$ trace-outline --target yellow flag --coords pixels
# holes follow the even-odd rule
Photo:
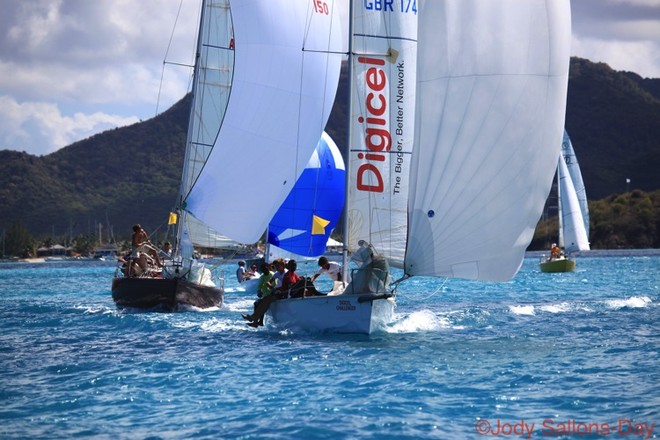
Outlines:
[[[177,213],[175,212],[170,212],[169,214],[168,225],[172,225],[177,223]]]
[[[312,235],[324,235],[325,233],[325,227],[331,222],[315,215],[313,215]]]

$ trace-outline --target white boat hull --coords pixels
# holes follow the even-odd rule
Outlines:
[[[241,288],[245,290],[246,294],[252,295],[256,295],[259,282],[259,278],[252,278],[252,279],[244,281],[239,285],[240,287]]]
[[[287,299],[275,301],[270,305],[268,313],[271,321],[276,327],[295,329],[316,332],[353,333],[370,334],[392,321],[395,305],[394,297],[388,294],[381,295],[365,293],[363,294],[346,294]]]

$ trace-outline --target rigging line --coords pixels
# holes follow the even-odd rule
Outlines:
[[[359,34],[357,33],[353,35],[356,37],[372,38],[376,39],[385,40],[404,41],[417,42],[417,39],[415,39],[407,37],[395,37],[387,35],[383,36],[384,35],[366,34]]]
[[[423,302],[426,301],[430,299],[443,289],[448,280],[449,279],[445,277],[441,285],[433,292],[425,298],[418,300]]]
[[[310,50],[306,49],[307,39],[311,28],[312,20],[308,20],[306,23],[306,28],[304,32],[302,48],[302,57],[305,58],[305,53],[307,52],[311,54],[316,53],[326,54],[325,73],[326,81],[323,82],[323,102],[325,103],[327,96],[327,91],[328,85],[327,76],[329,68],[329,56],[338,53],[328,50]],[[331,19],[330,30],[328,33],[327,45],[331,48],[332,21]],[[312,155],[316,154],[316,146],[321,139],[325,128],[325,124],[321,127],[321,135],[314,148]],[[299,154],[296,154],[294,169],[297,170],[299,166],[298,159]],[[300,135],[300,124],[301,120],[300,116],[298,118],[298,138]],[[312,212],[316,212],[316,198],[315,196]],[[307,166],[307,162],[305,162],[302,171],[298,177],[299,178],[305,170]],[[298,105],[299,115],[301,111],[302,102],[299,100]],[[304,66],[301,72],[301,86],[304,73]],[[314,189],[315,195],[318,194],[318,186],[316,185]],[[316,176],[316,184],[320,176],[320,170]],[[297,178],[293,181],[292,190],[297,182]],[[311,6],[308,5],[308,17],[311,11]],[[332,107],[331,107],[328,114],[328,120],[332,111]],[[300,149],[300,142],[298,142],[297,151]],[[299,195],[294,193],[294,198]],[[325,116],[325,109],[323,112],[323,116]],[[320,156],[316,155],[319,159],[320,162]],[[331,18],[335,16],[331,14]],[[309,247],[311,247],[311,243],[310,241]],[[332,6],[334,9],[334,4]]]
[[[167,222],[165,221],[163,221],[154,229],[150,235],[151,236],[157,236],[158,231],[165,226]]]
[[[158,92],[156,106],[155,115],[158,115],[160,100],[162,89],[164,74],[165,66],[167,62],[167,58],[170,50],[174,34],[180,14],[182,6],[183,0],[180,0],[180,2],[176,16],[175,20],[165,54],[161,71],[161,75]]]
[[[390,287],[393,286],[395,290],[399,283],[409,278],[411,278],[411,275],[403,273],[405,274],[400,278],[390,283]]]
[[[185,67],[192,68],[195,66],[193,65],[192,65],[184,63],[173,62],[167,61],[163,61],[163,65],[172,65]],[[162,78],[161,76],[161,80],[162,82]]]
[[[339,51],[325,50],[307,49],[303,47],[302,50],[304,52],[314,53],[318,53],[332,55],[349,55],[349,53],[345,51]]]
[[[445,277],[442,283],[438,288],[425,298],[419,299],[419,301],[426,301],[434,296],[443,289],[449,278]],[[391,290],[396,290],[398,286],[398,284],[405,280],[409,278],[412,278],[412,276],[407,274],[405,274],[400,278],[390,283],[390,287],[394,286],[395,287]]]
[[[234,250],[233,253],[231,253],[223,258],[217,263],[213,264],[209,270],[212,272],[218,268],[219,267],[227,263],[235,257],[238,252],[238,250]]]

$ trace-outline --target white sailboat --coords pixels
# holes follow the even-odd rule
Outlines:
[[[337,88],[341,59],[338,28],[339,20],[329,13],[309,14],[310,3],[306,1],[272,0],[203,0],[193,83],[193,99],[176,217],[177,235],[173,259],[162,269],[162,277],[127,277],[118,272],[113,281],[113,299],[120,306],[147,307],[159,304],[172,309],[182,303],[204,307],[221,305],[223,288],[213,285],[208,268],[200,267],[193,258],[192,246],[213,237],[226,237],[237,243],[256,243],[307,163],[326,124]]]
[[[586,192],[576,156],[569,135],[565,131],[562,145],[562,153],[559,158],[557,170],[558,188],[559,224],[559,248],[564,250],[558,255],[551,254],[540,262],[540,268],[542,272],[566,272],[573,271],[576,266],[575,260],[571,258],[570,254],[580,251],[586,251],[590,249],[588,238],[589,230],[589,216]]]
[[[569,61],[570,9],[568,0],[424,0],[384,2],[350,2],[348,47],[351,90],[347,212],[345,230],[344,269],[348,247],[362,262],[341,295],[275,300],[268,311],[277,326],[324,331],[370,333],[392,318],[395,291],[387,272],[388,264],[404,269],[404,278],[417,275],[500,281],[511,279],[520,267],[550,189],[554,170],[546,166],[557,161],[564,122]],[[346,3],[326,0],[322,4],[332,11]]]

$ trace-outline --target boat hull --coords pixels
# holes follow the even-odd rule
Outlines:
[[[256,295],[259,282],[259,278],[252,278],[252,279],[244,281],[238,286],[244,289],[245,293],[251,295]]]
[[[350,294],[318,296],[277,300],[270,305],[268,313],[273,324],[278,327],[297,329],[314,332],[353,333],[370,334],[379,328],[383,327],[392,320],[395,306],[395,300],[391,294],[365,294]]]
[[[144,309],[160,308],[165,311],[172,311],[181,305],[193,306],[203,308],[218,307],[222,305],[224,292],[222,288],[200,285],[176,278],[169,279],[153,278],[114,278],[112,284],[112,297],[118,307],[126,307]]]
[[[540,263],[540,268],[542,272],[549,273],[570,272],[574,270],[576,266],[576,262],[573,260],[562,258],[563,259],[548,260]]]

